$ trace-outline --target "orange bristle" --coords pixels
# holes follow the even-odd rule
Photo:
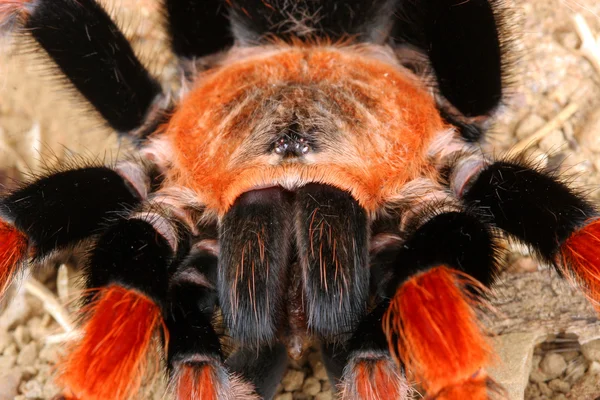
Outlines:
[[[215,372],[211,366],[207,364],[196,366],[185,365],[180,368],[177,384],[177,400],[194,400],[198,399],[209,400],[217,400],[218,396],[218,382],[215,375]]]
[[[455,387],[451,392],[464,394],[463,398],[478,399],[482,389],[477,385],[471,384],[471,378],[477,374],[484,376],[483,368],[490,363],[492,351],[477,322],[474,310],[474,299],[466,290],[468,285],[479,286],[473,279],[447,267],[440,266],[412,278],[399,287],[384,317],[384,328],[392,353],[404,362],[408,370],[429,395],[434,395],[446,388]]]
[[[577,231],[562,245],[561,249],[562,261],[559,265],[565,277],[571,279],[577,283],[582,284],[588,297],[594,305],[597,310],[600,311],[600,219],[597,219]]]
[[[452,386],[445,388],[435,396],[435,400],[463,400],[467,399],[472,400],[488,400],[490,397],[490,390],[488,386],[488,379],[483,373],[481,377],[477,376]]]
[[[18,265],[23,258],[27,250],[28,242],[27,237],[13,226],[3,221],[0,221],[0,295],[2,295],[12,280],[17,270]]]
[[[356,392],[359,400],[407,399],[408,388],[403,377],[396,371],[389,368],[393,367],[387,360],[381,360],[374,363],[370,361],[358,363],[355,370],[356,374]]]
[[[84,337],[74,348],[70,356],[59,365],[59,383],[65,386],[75,397],[87,400],[123,400],[131,398],[139,389],[143,379],[147,374],[149,361],[148,354],[156,355],[156,364],[158,365],[157,349],[152,348],[151,341],[158,328],[162,328],[166,339],[168,334],[163,321],[159,307],[150,299],[139,293],[116,285],[100,289],[87,311],[90,316],[83,326]]]

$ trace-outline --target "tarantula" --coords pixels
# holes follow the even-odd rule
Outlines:
[[[114,400],[135,397],[152,365],[164,354],[171,390],[178,400],[272,398],[289,360],[300,358],[312,340],[319,344],[327,371],[341,399],[407,399],[408,380],[417,381],[431,399],[487,399],[503,393],[486,373],[494,353],[476,318],[476,310],[485,300],[485,287],[494,282],[501,235],[527,244],[538,256],[581,285],[592,301],[599,298],[600,261],[597,250],[600,234],[597,208],[553,174],[528,165],[523,156],[499,160],[487,158],[478,146],[506,91],[506,36],[502,5],[494,0],[296,0],[164,0],[172,50],[179,60],[183,90],[172,93],[149,74],[104,9],[93,0],[0,0],[0,27],[14,27],[42,47],[70,82],[114,129],[137,144],[136,154],[112,166],[82,165],[41,176],[0,198],[0,286],[5,289],[27,262],[85,245],[87,288],[83,335],[56,369],[67,398]]]

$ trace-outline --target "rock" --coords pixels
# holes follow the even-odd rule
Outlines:
[[[509,398],[514,399],[522,399],[528,382],[528,377],[532,368],[533,352],[538,336],[534,331],[533,333],[513,333],[499,336],[494,338],[494,347],[501,360],[489,373],[492,378],[506,389]]]
[[[37,399],[43,397],[43,389],[41,383],[36,380],[31,380],[21,385],[20,389],[26,399]]]
[[[17,347],[15,343],[13,343],[4,349],[3,355],[17,355],[18,353]]]
[[[327,381],[329,379],[327,373],[326,369],[324,365],[321,360],[320,360],[315,363],[315,364],[311,365],[313,373],[313,376],[319,380],[323,381]]]
[[[0,400],[13,400],[18,394],[18,390],[20,383],[22,379],[22,374],[20,370],[16,369],[12,369],[8,371],[0,374]]]
[[[586,364],[585,359],[581,356],[577,356],[579,357],[575,358],[568,363],[565,373],[565,380],[571,384],[579,380],[585,374],[586,370]]]
[[[551,399],[554,400],[568,400],[568,398],[563,394],[561,393],[556,395]]]
[[[41,350],[39,354],[39,358],[42,360],[49,362],[47,363],[55,364],[59,361],[60,357],[60,350],[58,346],[46,344]]]
[[[519,140],[527,137],[543,126],[547,122],[544,118],[537,114],[530,114],[522,119],[517,126],[515,130],[515,135]]]
[[[584,377],[574,384],[572,386],[569,395],[570,399],[585,400],[593,400],[597,399],[600,395],[600,376],[595,373],[589,373],[589,370],[588,373],[584,375]]]
[[[600,131],[600,109],[598,109],[590,115],[587,119],[587,123],[581,130],[577,137],[579,142],[582,147],[596,153],[600,152],[600,135],[598,134]]]
[[[286,373],[281,382],[283,387],[286,392],[292,392],[300,389],[302,386],[304,380],[305,374],[303,371],[301,371],[290,369]]]
[[[566,369],[567,365],[563,357],[556,353],[547,353],[540,363],[540,368],[543,373],[547,376],[549,380],[559,377]]]
[[[323,392],[328,391],[331,389],[331,384],[329,380],[325,380],[327,381],[323,381],[321,387]]]
[[[1,371],[5,371],[11,368],[15,365],[17,359],[17,355],[15,354],[13,355],[6,355],[0,356],[0,369]]]
[[[581,351],[584,357],[590,361],[600,362],[600,340],[595,340],[586,343],[581,346]]]
[[[548,387],[554,392],[567,393],[570,391],[570,384],[562,380],[558,379],[553,379],[548,383]]]
[[[315,396],[317,394],[321,391],[321,385],[318,379],[314,377],[310,377],[305,380],[303,385],[302,388],[302,392],[307,395],[311,396]]]
[[[581,353],[578,351],[567,351],[561,353],[566,362],[568,363],[573,360],[577,358]]]
[[[2,330],[0,330],[0,354],[2,354],[7,347],[13,343],[13,338],[11,334],[6,331]]]
[[[315,400],[333,400],[333,396],[331,392],[329,391],[325,391],[327,392],[322,392],[317,394],[314,399]]]
[[[60,388],[54,384],[54,383],[51,379],[47,381],[44,383],[42,391],[43,391],[43,398],[50,399],[60,395],[62,392]]]
[[[539,382],[541,383],[538,383],[538,387],[542,396],[546,396],[547,397],[551,396],[553,392],[552,391],[548,386],[548,385],[543,382]]]
[[[564,134],[562,130],[557,129],[548,133],[545,137],[541,139],[538,146],[542,151],[550,153],[556,153],[560,151],[565,149],[565,139]]]
[[[19,292],[11,302],[4,312],[0,316],[0,330],[9,330],[13,329],[18,325],[23,324],[28,319],[32,312],[31,306],[27,301],[23,293]]]
[[[25,346],[21,351],[18,356],[17,360],[17,364],[23,366],[29,366],[33,365],[38,355],[38,351],[36,342],[31,342]]]
[[[14,339],[19,349],[21,349],[31,341],[31,337],[28,328],[22,325],[18,325],[13,334]]]
[[[293,400],[293,396],[292,393],[281,393],[283,394],[276,395],[274,399],[275,400]]]

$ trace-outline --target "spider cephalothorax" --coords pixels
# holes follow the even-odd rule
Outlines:
[[[95,291],[85,299],[84,335],[58,367],[58,378],[68,396],[82,400],[134,398],[148,369],[148,356],[164,350],[172,394],[180,400],[271,398],[290,358],[299,359],[312,340],[320,344],[325,365],[341,399],[407,399],[407,379],[416,380],[432,399],[489,399],[503,393],[486,373],[493,351],[477,322],[476,309],[484,301],[485,287],[493,282],[498,254],[497,238],[504,233],[530,246],[536,254],[582,284],[591,299],[597,300],[600,263],[595,256],[600,230],[595,207],[551,174],[534,169],[519,158],[497,161],[486,158],[477,145],[505,92],[501,7],[493,0],[389,1],[165,0],[168,27],[184,83],[180,94],[168,94],[140,63],[119,30],[94,0],[0,0],[0,27],[15,22],[45,50],[71,82],[115,130],[137,143],[137,154],[112,166],[83,166],[43,176],[0,198],[0,286],[5,288],[24,263],[82,243],[88,246],[87,286]],[[158,351],[152,339],[164,344]]]

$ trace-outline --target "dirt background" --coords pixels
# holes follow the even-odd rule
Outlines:
[[[599,198],[600,146],[600,46],[583,39],[574,22],[575,15],[581,15],[596,38],[600,35],[600,2],[596,0],[526,0],[513,5],[513,15],[509,23],[516,37],[511,46],[516,56],[512,70],[510,96],[499,114],[497,123],[484,148],[488,153],[501,154],[513,148],[531,144],[531,156],[542,164],[559,168],[571,177],[574,184],[587,190],[594,199]],[[85,105],[79,96],[54,77],[53,68],[39,51],[34,51],[20,38],[1,37],[0,44],[0,181],[6,189],[30,175],[59,164],[72,156],[115,160],[129,149]],[[58,259],[35,276],[43,285],[24,278],[11,291],[12,303],[0,313],[0,400],[17,399],[51,399],[61,393],[50,379],[54,365],[66,340],[65,331],[72,328],[73,283],[77,280],[77,272],[67,259]],[[600,342],[592,341],[582,346],[576,336],[553,334],[535,348],[525,399],[600,399]],[[168,80],[174,73],[159,17],[157,0],[117,0],[103,2],[116,18],[137,51],[155,73]],[[333,398],[323,368],[316,353],[309,356],[306,363],[291,367],[282,384],[279,400],[304,399],[326,400]],[[525,308],[545,301],[541,294],[547,286],[546,297],[569,296],[557,278],[530,258],[525,250],[516,248],[506,263],[506,282],[524,275],[536,282],[544,281],[546,286],[540,284],[540,297],[533,293],[527,304],[516,303],[516,314],[530,312]],[[142,398],[162,398],[160,390],[150,389]],[[63,262],[57,277],[53,271]]]

